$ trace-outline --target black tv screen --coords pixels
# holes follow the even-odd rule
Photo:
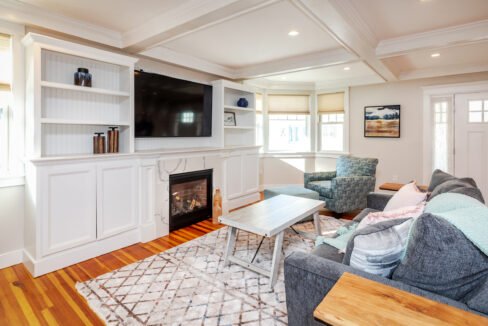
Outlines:
[[[212,115],[212,86],[169,77],[157,74],[139,71],[135,71],[135,137],[141,138],[148,137],[211,137]]]

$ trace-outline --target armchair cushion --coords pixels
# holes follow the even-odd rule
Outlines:
[[[319,193],[320,195],[321,196],[329,198],[333,198],[333,193],[331,187],[331,183],[333,183],[329,180],[325,180],[323,181],[313,181],[309,182],[308,187],[313,190]]]
[[[310,182],[316,181],[320,181],[331,180],[336,177],[336,171],[330,171],[328,172],[318,172],[308,173],[304,173],[304,183],[306,187]]]
[[[378,159],[368,158],[361,158],[349,156],[340,156],[337,160],[337,166],[336,171],[338,177],[351,176],[370,176],[375,177],[376,167],[378,163]]]

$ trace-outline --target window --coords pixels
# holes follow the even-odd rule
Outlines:
[[[258,93],[256,95],[256,145],[258,145],[262,146],[263,144],[263,136],[264,132],[263,125],[263,98],[262,94]]]
[[[345,118],[344,109],[344,92],[339,93],[325,94],[321,94],[317,96],[319,121],[320,122],[319,133],[320,143],[319,145],[320,151],[333,151],[342,152],[345,150],[344,141],[344,122]]]
[[[12,59],[11,40],[10,36],[4,34],[0,34],[0,176],[4,176],[10,173],[9,155],[10,149],[9,142],[10,128],[9,130],[11,112],[10,108],[12,103],[11,80],[12,82]]]
[[[268,95],[268,102],[269,121],[268,132],[268,150],[273,151],[286,151],[303,152],[310,151],[310,108],[308,95]]]
[[[434,140],[433,163],[433,169],[440,169],[444,171],[450,171],[449,166],[449,150],[450,146],[449,141],[449,122],[451,98],[434,98],[432,101],[433,105],[434,123]]]
[[[488,100],[469,100],[468,103],[469,114],[469,118],[468,119],[469,123],[477,123],[488,122]]]

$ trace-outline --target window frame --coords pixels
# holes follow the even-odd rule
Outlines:
[[[304,121],[305,123],[305,128],[309,136],[309,149],[307,150],[302,151],[305,152],[311,152],[312,144],[312,137],[313,137],[311,129],[311,114],[281,114],[272,113],[268,114],[268,132],[266,136],[268,139],[267,146],[268,144],[267,151],[269,153],[296,153],[296,151],[292,150],[275,149],[271,149],[270,136],[270,127],[272,119],[270,118],[274,115],[287,116],[303,116],[306,118],[303,120],[293,120],[296,121]],[[286,121],[294,121],[292,120],[286,119]]]
[[[317,91],[315,94],[315,103],[316,103],[314,112],[316,116],[317,129],[316,133],[317,141],[316,140],[317,145],[316,152],[321,154],[328,155],[326,154],[336,155],[349,154],[349,88],[341,88],[339,89],[330,90],[322,91]],[[337,93],[342,91],[344,94],[344,118],[342,123],[343,127],[343,142],[342,151],[322,150],[322,126],[321,115],[318,111],[318,96],[320,95]]]
[[[25,29],[23,25],[16,24],[0,20],[0,33],[10,35],[11,39],[12,63],[12,77],[10,86],[11,92],[11,101],[8,111],[6,112],[8,128],[8,149],[6,154],[7,166],[6,171],[0,171],[0,187],[8,187],[22,185],[25,183],[24,178],[24,167],[23,160],[25,151],[24,147],[25,143],[24,138],[24,124],[25,108],[24,104],[25,88],[24,48],[22,44],[22,39],[25,34]]]

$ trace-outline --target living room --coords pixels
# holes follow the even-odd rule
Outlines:
[[[146,0],[140,1],[0,0],[0,295],[0,319],[3,325],[248,325],[488,324],[488,212],[484,202],[488,195],[488,3],[484,0]]]

